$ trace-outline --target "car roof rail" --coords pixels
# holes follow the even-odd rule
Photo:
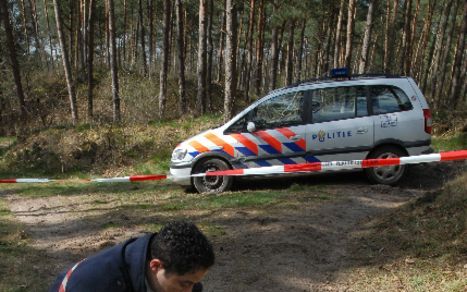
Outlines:
[[[286,88],[309,84],[312,83],[327,82],[346,81],[355,79],[374,78],[404,78],[404,76],[394,74],[378,73],[366,73],[362,74],[355,74],[344,77],[333,77],[326,75],[323,76],[323,77],[304,80],[296,82],[295,83],[285,87]]]
[[[350,76],[351,79],[366,78],[403,78],[404,76],[394,74],[380,73],[365,73],[363,74],[355,74]]]
[[[381,73],[364,73],[362,74],[355,74],[344,76],[332,77],[326,74],[321,77],[302,80],[296,82],[292,84],[279,88],[270,91],[270,93],[290,88],[307,85],[320,83],[331,82],[346,81],[358,79],[384,78],[404,78],[405,76],[395,74]]]

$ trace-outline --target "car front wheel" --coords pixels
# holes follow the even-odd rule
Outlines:
[[[365,169],[365,172],[369,180],[373,183],[378,184],[393,185],[399,182],[407,170],[407,166],[401,165],[397,165],[393,166],[379,167]],[[406,153],[402,150],[396,147],[390,146],[385,146],[377,149],[368,156],[369,159],[378,159],[395,158],[403,156],[406,156]]]
[[[193,178],[193,182],[194,186],[199,193],[220,193],[229,190],[231,186],[233,181],[233,177],[229,176],[210,176],[206,177],[197,177]],[[204,173],[210,171],[228,170],[231,167],[226,162],[220,159],[216,158],[209,158],[198,163],[195,167],[193,173]]]

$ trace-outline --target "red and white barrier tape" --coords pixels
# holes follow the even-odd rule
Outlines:
[[[355,160],[345,161],[318,162],[312,163],[296,164],[264,167],[244,169],[237,169],[221,171],[210,171],[206,173],[193,175],[193,177],[216,176],[238,176],[259,175],[293,173],[319,172],[358,169],[377,167],[391,166],[413,164],[456,160],[460,160],[467,159],[467,150],[460,150],[458,151],[454,151],[431,154],[396,158],[378,159]]]
[[[131,182],[146,181],[163,180],[167,179],[167,175],[157,174],[151,175],[139,175],[122,177],[104,178],[99,178],[83,180],[81,181],[90,182],[106,183],[117,182]],[[28,178],[20,178],[16,179],[0,179],[0,183],[39,183],[58,182],[62,182],[66,180],[53,180],[45,178],[38,179]]]
[[[0,183],[48,183],[54,181],[46,178],[15,178],[11,179],[0,179]]]
[[[414,164],[467,159],[467,150],[459,150],[455,151],[445,152],[423,155],[396,158],[341,161],[321,162],[298,164],[293,164],[276,166],[242,169],[238,169],[219,171],[211,171],[204,173],[191,175],[190,177],[219,176],[238,176],[295,173],[320,172],[329,171],[348,170],[400,165]],[[107,178],[98,178],[86,180],[92,182],[104,183],[121,182],[130,182],[149,181],[171,179],[167,175],[161,174],[153,174],[151,175],[141,175]],[[0,179],[0,183],[45,183],[57,181],[44,178],[19,178],[15,179]]]
[[[89,180],[92,182],[106,183],[117,182],[131,182],[146,181],[163,180],[167,179],[167,175],[161,175],[157,174],[155,175],[143,175],[127,176],[123,177],[105,178],[99,178]]]

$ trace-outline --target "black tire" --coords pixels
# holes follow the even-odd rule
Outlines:
[[[398,183],[403,177],[407,170],[407,166],[403,165],[399,165],[397,166],[389,166],[385,167],[369,168],[365,169],[365,172],[368,178],[371,182],[376,184],[393,185]],[[368,159],[374,159],[393,158],[398,157],[407,156],[406,152],[400,148],[392,146],[383,146],[372,151],[368,156]]]
[[[229,176],[213,176],[211,177],[197,177],[193,178],[193,184],[196,189],[199,193],[220,193],[229,190],[233,182],[233,177]],[[220,159],[216,158],[210,158],[196,163],[193,173],[204,173],[208,171],[225,170],[231,169],[228,163]]]

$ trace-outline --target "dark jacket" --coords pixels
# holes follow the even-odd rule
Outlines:
[[[69,276],[66,286],[66,291],[70,292],[113,291],[117,292],[121,291],[130,292],[146,292],[146,285],[145,281],[147,256],[150,240],[154,234],[148,234],[141,237],[131,239],[123,243],[104,250],[82,261]],[[66,273],[70,271],[71,267],[57,277],[49,291],[58,292]],[[194,286],[193,291],[202,291],[202,285],[198,284]]]

